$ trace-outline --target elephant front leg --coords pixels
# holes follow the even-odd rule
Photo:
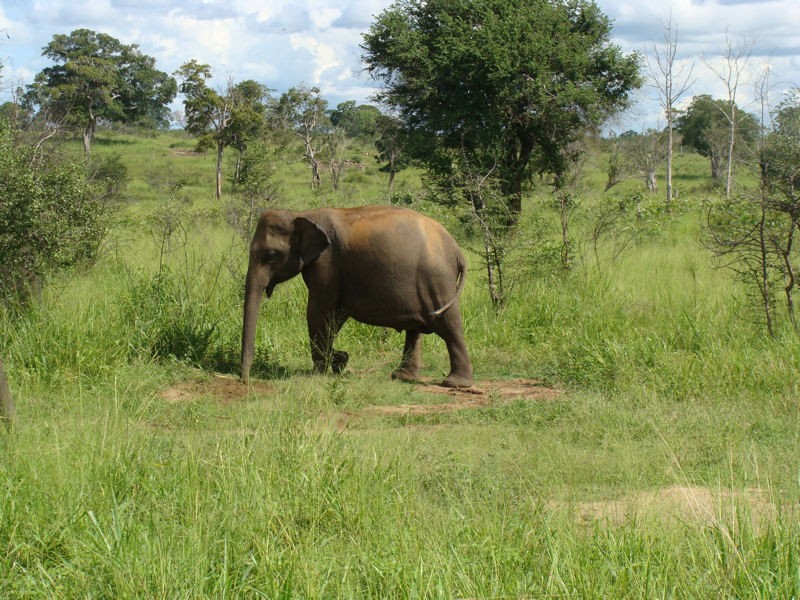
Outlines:
[[[314,370],[319,373],[326,373],[329,367],[334,373],[338,374],[345,370],[349,357],[348,352],[334,350],[333,341],[344,323],[345,319],[335,313],[330,312],[320,315],[309,307],[307,316],[312,358]]]
[[[404,381],[414,381],[418,379],[421,360],[422,335],[419,331],[407,330],[401,363],[392,373],[392,378]]]

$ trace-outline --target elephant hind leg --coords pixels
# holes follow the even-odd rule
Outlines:
[[[441,337],[446,344],[450,361],[450,372],[442,383],[445,387],[464,388],[472,387],[473,381],[473,370],[464,339],[462,320],[458,303],[456,303],[438,318],[434,325],[434,332]]]
[[[418,379],[420,367],[421,359],[422,336],[420,331],[416,330],[406,330],[406,335],[402,358],[399,366],[392,373],[392,379],[398,379],[404,381],[414,381]]]

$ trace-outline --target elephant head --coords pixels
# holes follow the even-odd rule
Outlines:
[[[266,211],[260,217],[250,249],[248,269],[246,278],[243,323],[241,365],[241,378],[244,383],[248,381],[254,353],[257,316],[264,292],[270,297],[276,285],[290,279],[303,271],[303,269],[319,257],[331,243],[325,232],[315,223],[307,218],[280,211]]]

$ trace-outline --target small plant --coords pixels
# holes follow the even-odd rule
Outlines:
[[[149,276],[141,272],[130,275],[127,302],[124,312],[131,325],[132,336],[129,344],[135,353],[159,359],[176,359],[197,366],[203,366],[218,340],[221,317],[212,312],[209,300],[196,296],[197,290],[186,276],[188,272],[178,273],[165,264],[156,273]]]
[[[227,203],[225,211],[226,221],[237,233],[242,240],[249,243],[253,235],[259,212],[274,200],[279,190],[275,178],[275,162],[274,149],[266,143],[256,142],[249,145],[247,149],[241,154],[238,160],[238,167],[232,182],[234,191],[231,200]]]

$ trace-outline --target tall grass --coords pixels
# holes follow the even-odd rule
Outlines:
[[[232,402],[213,395],[215,376],[237,376],[245,246],[224,224],[222,209],[203,194],[191,195],[214,170],[210,159],[171,151],[186,142],[169,136],[146,141],[132,136],[97,148],[130,155],[134,198],[119,215],[104,259],[88,273],[72,273],[48,284],[42,303],[26,311],[0,309],[0,346],[18,409],[17,431],[0,439],[0,597],[217,597],[319,598],[658,597],[787,598],[800,596],[797,392],[799,341],[788,327],[772,340],[748,316],[742,291],[711,264],[697,240],[698,214],[692,209],[663,216],[627,251],[617,256],[610,240],[585,252],[571,273],[561,272],[552,249],[558,238],[555,216],[542,198],[531,197],[525,228],[510,251],[511,295],[499,314],[488,299],[476,251],[461,306],[479,388],[487,379],[538,378],[562,391],[545,402],[494,398],[470,410],[425,413],[365,411],[367,407],[438,402],[422,388],[388,380],[402,350],[402,334],[349,322],[336,343],[351,354],[349,373],[342,377],[312,377],[305,321],[305,288],[299,278],[280,286],[261,309],[253,374],[265,383]],[[382,177],[368,168],[339,190],[306,191],[302,166],[292,165],[282,179],[285,206],[349,204],[384,198]],[[715,501],[695,514],[679,513],[662,497],[649,512],[636,498],[666,488],[707,489]],[[423,376],[437,378],[448,372],[444,343],[427,335],[423,353]],[[446,221],[469,249],[473,243],[443,211],[420,200],[418,174],[408,173],[405,185],[413,205]],[[189,174],[179,199],[157,183],[174,160]],[[175,401],[161,392],[186,379],[196,383],[197,397]],[[188,235],[163,236],[165,215],[177,218]],[[576,219],[576,240],[585,234],[586,222]]]
[[[575,517],[572,500],[552,504],[552,492],[536,478],[549,477],[522,456],[532,449],[522,434],[546,433],[542,426],[473,428],[473,439],[448,435],[444,440],[432,429],[388,428],[368,436],[343,435],[312,421],[294,397],[254,398],[254,405],[227,409],[211,404],[191,429],[173,417],[167,427],[154,427],[157,417],[137,418],[124,408],[141,401],[118,389],[95,414],[86,409],[79,419],[42,414],[37,427],[24,425],[16,437],[2,439],[4,463],[0,472],[0,544],[4,548],[0,584],[4,596],[211,597],[642,597],[790,597],[798,592],[796,545],[800,532],[790,511],[765,524],[750,513],[747,505],[721,502],[702,526],[678,519],[583,522]],[[241,430],[235,421],[239,412],[259,414],[260,424]],[[504,430],[505,447],[487,440]],[[545,443],[541,462],[552,460]],[[476,442],[486,446],[475,454]]]

